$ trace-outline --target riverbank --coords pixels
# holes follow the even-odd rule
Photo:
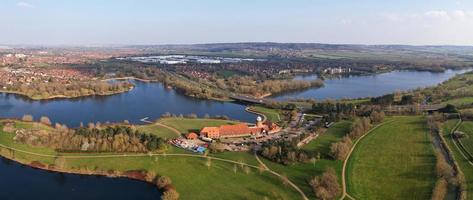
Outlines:
[[[0,93],[2,93],[20,95],[24,97],[28,98],[32,100],[44,100],[63,99],[71,99],[84,97],[99,96],[109,96],[131,91],[133,88],[134,90],[134,86],[131,86],[124,90],[117,91],[111,92],[101,93],[82,95],[73,96],[59,95],[55,95],[44,97],[32,96],[22,92],[16,91],[4,90],[0,90]]]

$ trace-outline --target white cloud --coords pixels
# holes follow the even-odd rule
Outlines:
[[[19,2],[15,5],[18,7],[23,8],[32,8],[35,7],[31,4],[26,2]]]
[[[431,10],[433,11],[428,11],[423,14],[428,18],[435,19],[447,20],[450,20],[451,18],[450,14],[446,11],[440,10]]]

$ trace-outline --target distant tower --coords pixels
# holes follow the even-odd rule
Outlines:
[[[263,127],[263,121],[261,116],[258,116],[256,119],[256,126],[259,127]]]

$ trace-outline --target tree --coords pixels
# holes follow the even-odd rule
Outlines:
[[[318,199],[326,200],[335,199],[339,193],[340,192],[340,188],[335,171],[331,168],[327,168],[326,170],[321,177],[316,177],[309,181],[310,186],[311,186],[313,191]]]
[[[156,179],[156,183],[157,187],[161,189],[166,187],[172,184],[172,182],[170,178],[166,176],[160,176]]]
[[[371,121],[374,123],[378,123],[383,121],[385,116],[385,113],[381,111],[382,112],[374,111],[373,111],[370,116]]]
[[[352,142],[350,138],[348,137],[344,137],[342,141],[336,143],[332,143],[330,150],[330,155],[335,159],[342,160],[342,161],[346,159],[350,151],[352,144]]]

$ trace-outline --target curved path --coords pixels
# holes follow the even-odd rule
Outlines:
[[[385,124],[394,122],[396,120],[389,120],[391,121],[384,122],[375,126],[363,135],[358,139],[356,141],[353,145],[347,157],[344,161],[342,171],[342,196],[339,198],[342,200],[346,198],[348,198],[352,200],[356,200],[352,196],[347,193],[346,178],[346,167],[349,159],[357,144],[366,136],[381,126],[385,125]]]
[[[193,154],[173,153],[169,154],[163,153],[151,153],[121,154],[97,155],[58,155],[44,154],[38,153],[22,150],[4,145],[0,143],[0,147],[11,150],[27,154],[41,157],[54,158],[59,157],[67,159],[75,159],[98,158],[109,158],[132,157],[139,157],[162,156],[168,156],[185,157],[204,158],[208,158],[224,162],[235,164],[246,166],[257,169],[260,169],[260,167],[242,162],[235,161],[233,160],[215,157],[209,156],[199,155]],[[287,181],[291,187],[300,193],[304,200],[309,200],[299,187],[283,176],[274,171],[270,170],[263,162],[263,167],[269,172],[274,175],[280,178],[284,181]],[[262,163],[257,156],[256,157],[258,162]]]
[[[258,115],[263,117],[263,118],[262,122],[266,122],[267,120],[267,116],[261,112],[251,109],[251,107],[246,107],[245,110],[246,112]]]
[[[301,195],[304,200],[308,200],[308,198],[302,190],[296,185],[286,177],[281,175],[267,167],[267,165],[263,163],[257,155],[256,153],[255,156],[256,160],[260,163],[263,168],[274,175],[277,176],[288,183],[290,185],[301,194]]]
[[[156,122],[148,121],[147,118],[144,118],[139,121],[141,121],[149,124],[154,125],[160,126],[168,129],[175,133],[176,133],[176,135],[180,136],[181,134],[178,130],[170,126],[163,124],[159,122]]]
[[[459,120],[459,121],[451,131],[450,134],[451,140],[452,138],[453,143],[464,159],[472,166],[473,166],[473,162],[466,156],[461,146],[462,146],[461,142],[454,137],[454,132],[459,128],[463,121],[462,120],[460,115]]]

